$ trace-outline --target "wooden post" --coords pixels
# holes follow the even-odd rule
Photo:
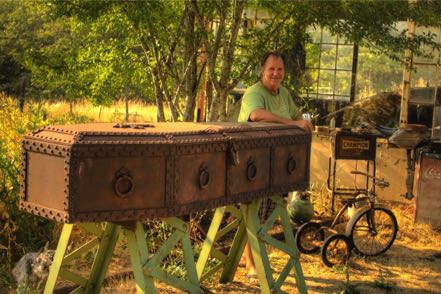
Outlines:
[[[158,279],[166,284],[176,288],[190,293],[194,293],[198,294],[203,292],[199,286],[199,282],[188,230],[188,224],[178,218],[170,217],[162,220],[171,226],[175,230],[172,234],[153,255],[149,255],[145,237],[145,232],[140,222],[137,222],[135,231],[129,229],[125,229],[125,233],[127,237],[137,288],[137,293],[155,293],[154,279]],[[161,269],[161,264],[165,257],[167,257],[179,242],[181,242],[184,256],[184,261],[187,275],[186,279],[176,277]]]
[[[56,282],[59,276],[74,283],[79,287],[74,291],[85,293],[98,293],[104,279],[119,233],[119,226],[111,223],[106,223],[103,230],[100,223],[87,223],[77,225],[96,236],[95,238],[66,255],[67,248],[73,228],[74,224],[64,224],[51,267],[44,291],[45,294],[54,293]],[[85,253],[90,251],[97,246],[98,247],[89,277],[85,278],[68,270],[67,265],[72,261],[76,259],[80,259]]]
[[[198,275],[200,279],[204,279],[212,275],[219,270],[223,269],[220,279],[221,283],[231,282],[234,278],[235,273],[241,257],[243,253],[246,242],[250,244],[256,268],[260,286],[261,293],[277,293],[282,292],[281,287],[293,268],[299,293],[307,293],[307,290],[299,258],[299,252],[295,246],[295,242],[284,199],[280,196],[274,196],[270,198],[276,203],[276,208],[262,226],[258,217],[258,212],[261,200],[259,199],[253,200],[251,203],[241,204],[239,213],[233,213],[237,218],[234,227],[237,231],[227,257],[215,249],[216,242],[220,237],[224,235],[225,231],[233,229],[233,223],[219,230],[221,220],[226,210],[238,210],[233,206],[229,206],[225,209],[217,209],[206,240],[205,241],[198,262]],[[288,254],[289,256],[288,260],[277,280],[273,280],[273,275],[266,249],[266,244],[278,249]],[[277,218],[281,219],[280,220],[285,237],[285,241],[280,241],[270,236],[268,232],[274,225]],[[217,260],[218,264],[211,269],[204,273],[204,269],[208,255]]]
[[[142,222],[133,222],[133,226],[123,229],[128,242],[129,251],[136,284],[137,293],[156,293],[154,279],[160,280],[167,284],[190,293],[204,293],[200,287],[192,248],[188,230],[188,224],[177,218],[162,219],[173,228],[174,232],[154,254],[149,254]],[[121,226],[113,223],[84,223],[74,225],[84,229],[97,237],[83,244],[78,248],[67,254],[67,249],[74,224],[64,224],[45,288],[44,293],[49,294],[54,292],[58,277],[73,282],[78,286],[73,293],[99,293],[102,285],[119,235],[121,230]],[[181,242],[184,256],[184,261],[187,274],[185,279],[174,276],[161,269],[160,265],[164,258],[170,254],[178,242]],[[89,276],[83,277],[69,270],[67,266],[71,261],[82,258],[85,253],[90,251],[98,246]]]
[[[407,24],[408,24],[407,39],[410,44],[408,48],[406,48],[405,53],[404,67],[403,74],[402,96],[401,100],[400,121],[400,128],[406,127],[408,120],[408,107],[410,95],[411,81],[411,72],[413,65],[413,53],[411,48],[413,36],[415,32],[415,24],[412,19],[408,19]],[[410,2],[412,5],[412,0]]]
[[[433,103],[432,131],[431,138],[433,140],[440,140],[441,138],[441,124],[441,100],[438,99],[439,90],[437,89],[441,86],[440,79],[441,54],[439,49],[435,67],[435,79]],[[441,28],[438,28],[438,43],[441,44]]]

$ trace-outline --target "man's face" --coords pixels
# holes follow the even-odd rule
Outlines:
[[[262,77],[261,79],[263,84],[266,88],[272,92],[276,93],[284,78],[284,65],[283,60],[279,57],[271,55],[266,61],[262,69]]]

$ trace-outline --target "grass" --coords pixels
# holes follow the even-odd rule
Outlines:
[[[85,100],[73,104],[72,111],[76,117],[86,117],[90,120],[96,122],[122,122],[125,120],[126,112],[126,108],[125,101],[121,100],[117,100],[111,106],[96,106]],[[139,100],[130,101],[129,108],[129,122],[156,122],[157,118],[156,114],[157,110],[156,106]],[[68,115],[70,112],[70,103],[63,101],[57,102],[45,102],[41,104],[42,108],[45,110],[49,117],[55,117],[60,116],[60,114]],[[171,116],[170,112],[166,108],[166,118],[170,118]]]

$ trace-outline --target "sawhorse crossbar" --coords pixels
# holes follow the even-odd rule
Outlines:
[[[295,245],[293,234],[283,197],[279,196],[274,196],[270,198],[276,203],[276,207],[264,224],[260,224],[258,213],[261,199],[254,200],[250,203],[240,205],[240,210],[233,206],[219,208],[215,211],[212,222],[208,231],[206,240],[204,241],[197,264],[197,269],[198,277],[202,280],[212,275],[217,271],[222,270],[220,280],[223,284],[233,280],[247,241],[249,242],[256,267],[261,293],[284,293],[281,288],[289,273],[293,269],[299,293],[307,293],[307,290],[299,258],[299,252]],[[270,263],[265,246],[266,243],[288,254],[289,258],[285,266],[276,280],[273,279]],[[233,229],[237,229],[232,245],[227,255],[224,254],[214,247],[218,240]],[[270,236],[268,232],[274,225],[277,218],[279,217],[285,238],[285,242],[280,241]],[[222,220],[226,212],[228,212],[236,216],[236,220],[221,229]],[[209,258],[213,258],[218,261],[217,265],[205,272],[205,269]]]
[[[125,225],[110,223],[83,223],[74,225],[84,229],[96,237],[66,255],[74,224],[64,224],[45,288],[44,294],[53,293],[59,277],[72,282],[77,286],[72,293],[99,293],[105,277],[118,237],[121,232],[126,236],[137,289],[137,293],[156,293],[154,278],[174,287],[190,293],[203,293],[198,280],[193,252],[188,231],[188,224],[178,218],[173,217],[161,219],[173,228],[173,233],[153,255],[149,255],[147,246],[145,229],[141,222],[133,222]],[[168,273],[161,269],[160,265],[163,260],[174,248],[181,241],[187,275],[186,279],[179,278]],[[86,253],[97,247],[91,270],[88,277],[77,274],[68,269],[69,263],[82,257]]]

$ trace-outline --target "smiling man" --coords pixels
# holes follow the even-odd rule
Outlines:
[[[280,54],[276,52],[268,52],[262,57],[261,64],[261,80],[246,90],[242,99],[238,122],[271,122],[291,125],[295,125],[307,132],[312,132],[313,127],[311,122],[301,119],[301,113],[294,103],[288,89],[281,85],[283,81],[285,74],[284,60]],[[248,278],[257,278],[256,271],[249,244],[245,247],[244,257],[246,264],[246,272]],[[264,198],[259,211],[259,217],[262,224],[267,219],[275,207],[275,203],[269,198]]]
[[[294,103],[288,89],[281,85],[283,81],[285,74],[284,62],[282,56],[276,52],[268,52],[263,57],[261,63],[261,80],[246,90],[242,100],[241,108],[238,121],[243,122],[251,121],[258,122],[271,122],[294,125],[306,131],[311,132],[313,127],[309,121],[301,120],[301,113]]]

